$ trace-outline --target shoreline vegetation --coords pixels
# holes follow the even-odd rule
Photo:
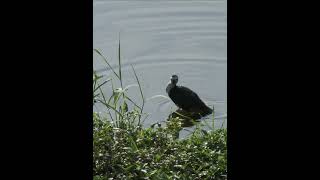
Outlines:
[[[139,79],[133,66],[131,66],[140,92],[141,104],[138,104],[128,97],[126,92],[135,86],[130,85],[125,87],[122,82],[120,49],[120,40],[119,42],[118,53],[119,57],[118,59],[119,67],[117,72],[111,66],[99,50],[94,49],[94,53],[98,53],[102,58],[109,69],[111,69],[114,75],[105,80],[104,76],[99,76],[94,70],[93,75],[93,104],[100,104],[105,108],[108,113],[103,116],[97,112],[93,112],[93,179],[98,180],[121,179],[227,179],[227,129],[222,128],[218,129],[214,129],[214,125],[209,125],[210,131],[202,129],[199,122],[195,122],[195,129],[190,136],[184,139],[177,138],[182,128],[183,123],[180,117],[172,117],[167,120],[165,124],[157,123],[147,128],[142,128],[143,122],[147,115],[143,112],[145,101]],[[101,87],[109,85],[113,92],[110,97],[105,97]],[[119,88],[114,88],[114,81],[121,83]]]

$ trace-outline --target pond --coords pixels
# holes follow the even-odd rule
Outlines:
[[[100,50],[114,69],[118,69],[118,46],[120,34],[121,48],[122,74],[124,86],[136,83],[132,69],[130,65],[134,66],[142,87],[143,94],[148,100],[145,105],[144,112],[150,114],[144,123],[144,127],[165,120],[169,114],[177,109],[175,105],[170,99],[162,97],[150,98],[159,95],[167,96],[166,87],[172,74],[177,74],[179,78],[178,85],[186,86],[196,92],[205,103],[215,109],[215,127],[226,127],[227,122],[227,1],[220,0],[206,1],[113,1],[93,0],[93,48]],[[93,53],[93,68],[100,74],[111,76],[112,72],[101,59],[99,55]],[[137,102],[141,103],[139,88],[134,86],[129,89],[129,96]],[[107,95],[111,93],[111,86],[105,86],[104,91]],[[105,111],[100,106],[96,104],[93,111]],[[210,122],[210,118],[204,121]]]

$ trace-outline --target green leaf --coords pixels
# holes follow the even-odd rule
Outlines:
[[[122,105],[122,112],[128,112],[128,106],[126,102],[124,101]]]

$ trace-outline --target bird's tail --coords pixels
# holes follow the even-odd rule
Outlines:
[[[205,105],[204,105],[202,109],[202,111],[201,115],[204,116],[208,115],[212,113],[213,113],[214,110],[214,106],[212,109],[209,107]]]

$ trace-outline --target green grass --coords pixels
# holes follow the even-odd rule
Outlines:
[[[123,88],[123,79],[121,71],[120,44],[119,40],[119,72],[115,71],[104,56],[97,50],[93,50],[100,55],[107,65],[112,71],[114,75],[106,79],[102,76],[98,76],[94,70],[93,79],[94,99],[93,103],[100,103],[109,113],[103,116],[95,111],[93,115],[94,128],[93,141],[93,175],[95,180],[103,180],[111,178],[116,179],[227,179],[227,129],[221,129],[213,130],[213,123],[210,131],[203,130],[199,124],[193,133],[187,139],[178,139],[177,135],[182,128],[181,126],[182,122],[179,118],[172,118],[164,125],[159,123],[155,124],[148,128],[142,128],[143,118],[147,117],[143,111],[145,99],[138,77],[133,66],[132,67],[140,92],[142,103],[139,105],[132,100],[126,93],[133,85]],[[105,97],[101,86],[109,86],[113,94],[109,97]],[[114,89],[114,81],[119,81],[122,87]]]

